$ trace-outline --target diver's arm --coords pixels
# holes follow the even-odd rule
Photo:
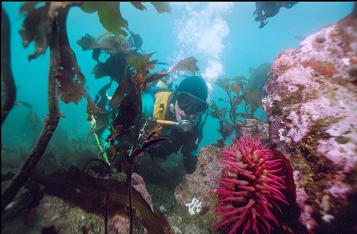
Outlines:
[[[184,144],[182,149],[183,157],[183,163],[187,173],[192,174],[196,167],[198,156],[198,147],[202,139],[203,133],[203,128],[207,119],[208,113],[208,108],[205,114],[205,115],[198,125],[195,129],[192,135],[193,137],[188,139],[188,141]]]
[[[200,137],[195,137],[197,138],[190,139],[187,143],[183,145],[182,151],[183,157],[183,162],[185,169],[187,173],[192,174],[196,168],[197,160],[198,156],[198,152],[197,151],[199,143],[201,139]]]

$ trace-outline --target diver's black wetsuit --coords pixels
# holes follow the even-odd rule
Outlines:
[[[195,125],[192,130],[188,132],[184,132],[180,131],[176,126],[166,126],[162,128],[160,136],[168,138],[168,141],[163,141],[153,145],[146,151],[149,155],[153,157],[165,158],[174,153],[179,152],[180,148],[183,156],[183,162],[185,169],[187,173],[191,173],[195,170],[197,161],[197,148],[201,138],[202,134],[202,126]],[[174,114],[167,110],[166,118],[164,119],[168,120],[175,121]],[[174,103],[171,96],[168,103]]]

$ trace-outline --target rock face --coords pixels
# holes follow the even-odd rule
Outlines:
[[[357,230],[357,223],[351,220],[356,217],[357,195],[357,53],[357,14],[355,9],[354,13],[334,25],[329,26],[306,38],[297,49],[290,49],[283,52],[278,56],[273,65],[264,89],[268,95],[263,101],[264,108],[268,115],[269,123],[270,143],[276,146],[287,155],[294,168],[294,178],[297,188],[297,202],[301,210],[300,222],[311,233],[318,231],[325,233],[349,233]]]
[[[2,222],[2,226],[1,233],[83,233],[105,233],[104,217],[98,214],[90,213],[79,207],[54,196],[45,195],[38,206],[34,208],[22,211],[12,219]],[[109,215],[108,220],[108,232],[111,233],[124,234],[129,233],[130,227],[130,221],[125,210],[116,212],[114,215]],[[133,173],[132,183],[134,188],[139,192],[152,208],[151,198],[145,187],[145,183],[143,179],[140,175]],[[147,231],[140,221],[140,220],[134,217],[133,233],[147,233]],[[126,177],[124,173],[119,174],[114,174],[112,178],[121,181],[125,180]],[[43,229],[47,229],[48,232],[44,232]],[[104,206],[104,201],[103,204],[97,204]]]
[[[209,146],[202,149],[198,158],[197,167],[193,174],[186,174],[183,178],[180,185],[177,186],[175,190],[176,208],[175,212],[169,219],[170,225],[175,233],[212,233],[212,225],[217,222],[217,217],[210,208],[216,204],[217,199],[213,192],[218,186],[217,180],[221,174],[222,167],[218,162],[220,151],[220,149],[214,146]]]
[[[251,135],[259,139],[264,143],[268,143],[269,139],[268,127],[269,125],[268,124],[258,120],[254,119],[246,119],[246,120],[239,122],[241,123],[237,126],[238,130],[238,136],[249,135]]]

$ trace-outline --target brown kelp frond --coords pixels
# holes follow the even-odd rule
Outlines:
[[[196,74],[194,73],[198,71],[197,61],[199,61],[195,58],[191,56],[191,57],[186,58],[181,60],[172,68],[170,72],[181,71],[190,72],[188,73]]]
[[[85,87],[85,81],[84,76],[80,70],[78,66],[77,61],[75,55],[70,47],[67,35],[66,26],[66,21],[67,13],[60,18],[59,19],[59,34],[61,46],[60,49],[58,69],[57,68],[56,78],[60,83],[59,87],[59,91],[62,100],[66,103],[72,102],[77,103],[80,101],[86,92]]]
[[[171,13],[171,8],[168,2],[150,2],[155,8],[158,13],[163,13],[168,12],[166,13]]]
[[[130,3],[135,7],[140,10],[146,10],[146,8],[143,4],[143,3],[136,1],[131,1]]]
[[[218,108],[217,104],[213,101],[210,104],[210,110],[209,114],[214,118],[217,118],[219,121],[219,128],[216,130],[221,134],[222,138],[217,141],[216,144],[219,147],[223,147],[224,145],[224,143],[227,137],[231,135],[234,129],[232,124],[227,121],[225,116],[228,110],[225,108]]]
[[[58,19],[52,20],[52,27],[51,25],[52,32],[50,52],[50,66],[48,78],[48,97],[49,113],[42,131],[34,147],[19,171],[4,190],[1,195],[1,210],[3,211],[7,205],[11,202],[21,188],[25,183],[45,151],[52,136],[57,127],[59,120],[58,88],[58,85],[56,81],[56,72],[58,69],[60,54],[60,46],[61,48],[60,39],[60,33],[57,26],[61,23],[67,14],[66,10],[64,10],[59,12]]]
[[[77,103],[81,100],[83,96],[87,99],[88,104],[87,109],[89,115],[98,111],[90,97],[85,87],[85,79],[77,63],[76,57],[69,44],[67,33],[66,22],[69,7],[79,4],[75,2],[54,2],[42,4],[38,7],[39,4],[35,3],[32,4],[26,3],[21,7],[20,12],[26,15],[20,32],[23,41],[23,45],[26,47],[33,41],[34,41],[36,49],[35,53],[29,56],[29,60],[36,58],[40,55],[45,53],[48,46],[53,46],[53,24],[56,20],[56,25],[58,32],[58,41],[61,45],[57,54],[54,74],[53,75],[59,83],[58,91],[61,98],[65,103],[73,102]]]
[[[48,45],[48,41],[50,36],[51,30],[51,21],[48,16],[49,6],[50,3],[46,3],[45,5],[35,9],[35,4],[28,5],[21,10],[27,16],[23,22],[22,27],[19,32],[22,38],[24,48],[26,48],[33,40],[35,44],[35,52],[28,57],[29,61],[45,53],[47,49]]]
[[[83,50],[92,50],[92,57],[97,63],[93,69],[92,72],[97,79],[102,78],[108,76],[119,84],[123,81],[128,78],[128,68],[127,57],[130,48],[128,40],[120,35],[116,35],[111,33],[106,33],[96,38],[95,38],[87,34],[77,41],[77,44],[81,46]],[[104,61],[100,61],[100,55],[102,52],[106,53],[110,56]]]
[[[210,115],[214,118],[218,118],[220,126],[218,130],[223,138],[219,140],[217,144],[222,145],[225,139],[232,134],[234,129],[239,137],[239,131],[240,121],[247,119],[257,119],[254,115],[256,111],[262,104],[261,100],[264,96],[263,87],[268,76],[271,67],[271,63],[265,63],[255,68],[250,68],[250,75],[249,80],[242,76],[238,76],[234,78],[224,78],[216,80],[216,85],[223,89],[225,91],[227,98],[219,98],[219,100],[229,105],[229,111],[224,107],[220,107],[212,100]],[[243,105],[245,111],[240,113],[237,109]],[[228,113],[228,117],[226,117],[227,111]]]
[[[29,61],[45,53],[46,49],[50,46],[49,99],[49,114],[42,132],[31,153],[19,172],[2,194],[1,199],[2,212],[26,181],[44,152],[57,126],[60,116],[58,102],[59,95],[65,103],[73,102],[78,103],[84,96],[88,103],[87,107],[88,117],[101,111],[91,99],[85,86],[85,79],[78,65],[75,54],[70,47],[67,34],[66,21],[69,9],[73,6],[78,6],[87,13],[97,13],[100,21],[107,31],[114,34],[114,36],[107,34],[96,40],[88,36],[79,42],[83,49],[93,49],[92,57],[98,63],[94,70],[96,77],[100,78],[109,74],[113,80],[117,81],[120,87],[111,101],[114,107],[113,114],[114,118],[112,125],[115,140],[121,141],[120,136],[128,136],[134,145],[134,150],[129,155],[125,154],[127,149],[118,152],[129,158],[129,167],[125,188],[113,191],[114,194],[120,194],[120,191],[125,191],[126,196],[117,198],[121,203],[121,207],[129,203],[130,233],[132,233],[133,214],[132,206],[142,212],[143,222],[150,233],[164,233],[159,219],[155,221],[155,216],[147,210],[147,206],[132,188],[131,181],[133,161],[136,156],[130,157],[133,152],[138,153],[161,139],[147,140],[141,145],[137,143],[143,141],[139,135],[138,123],[141,118],[141,103],[140,92],[144,90],[147,82],[151,82],[161,78],[167,74],[163,73],[150,74],[149,70],[154,69],[154,64],[158,61],[149,59],[154,54],[140,54],[136,53],[143,43],[141,37],[129,30],[127,21],[121,17],[119,2],[33,2],[23,4],[19,12],[25,16],[20,32],[25,48],[34,41],[35,47],[35,52],[29,56]],[[111,186],[108,186],[108,178],[103,182],[104,186],[92,188],[71,186],[80,176],[79,174],[66,177],[65,183],[52,181],[48,184],[48,188],[55,183],[54,191],[61,193],[65,192],[72,193],[79,194],[81,200],[87,194],[94,194],[95,199],[104,200],[108,205]],[[168,3],[154,3],[153,4],[158,13],[171,11]],[[110,58],[104,62],[100,61],[100,54],[103,50],[110,54]],[[128,55],[138,54],[138,60],[133,63],[128,62]],[[142,3],[134,2],[134,6],[141,10],[145,9]],[[129,31],[132,37],[129,42],[119,36],[126,36]],[[122,64],[123,68],[116,72],[118,64]],[[85,178],[84,184],[88,186],[93,185],[85,182],[91,179]],[[63,186],[70,188],[66,191]],[[56,189],[62,186],[61,191]],[[137,47],[133,50],[133,45]],[[167,222],[163,226],[168,226]],[[80,191],[84,191],[83,195]]]
[[[117,35],[109,33],[106,33],[96,38],[95,38],[89,34],[87,34],[77,41],[77,44],[84,50],[93,50],[93,57],[97,62],[101,50],[103,50],[110,54],[110,55],[114,55],[120,53],[127,53],[129,48],[129,44],[127,40],[120,35]]]
[[[135,52],[133,52],[128,55],[128,63],[133,67],[134,67],[138,75],[137,77],[141,85],[141,90],[145,90],[147,83],[160,79],[171,73],[180,71],[192,73],[194,74],[198,69],[197,64],[197,59],[191,57],[185,58],[181,60],[168,72],[164,72],[150,73],[150,70],[154,69],[156,64],[157,60],[150,60],[151,56],[156,52],[151,53],[142,55]]]
[[[1,8],[1,83],[4,84],[4,90],[2,84],[1,97],[1,125],[3,124],[14,104],[16,99],[16,87],[12,72],[11,65],[10,42],[10,23],[9,18],[7,14],[3,8]],[[3,97],[4,94],[4,99]]]
[[[263,97],[262,97],[257,89],[253,88],[247,88],[245,91],[245,99],[246,103],[250,105],[250,109],[248,114],[251,118],[254,114],[254,113],[257,109],[262,104],[261,101]],[[240,115],[244,117],[242,114]]]
[[[151,74],[148,74],[150,70],[155,68],[155,62],[157,62],[157,60],[150,60],[150,59],[155,52],[150,53],[148,54],[144,54],[142,55],[136,52],[132,52],[128,54],[127,62],[135,71],[135,75],[138,89],[141,91],[145,90],[146,86],[147,80],[146,81],[147,76],[150,76],[150,80],[154,80]],[[166,74],[162,76],[158,76],[158,78],[161,78],[168,74],[167,72]]]
[[[120,34],[124,36],[128,35],[127,34],[125,30],[122,28],[126,28],[128,25],[127,21],[121,16],[120,7],[120,3],[118,2],[92,2],[86,1],[88,2],[83,2],[83,3],[80,7],[82,10],[88,13],[92,13],[97,12],[100,21],[103,26],[106,30],[115,34]]]
[[[26,2],[21,6],[19,11],[21,15],[22,14],[27,14],[31,11],[35,9],[38,4],[40,4],[40,2],[32,1],[30,2]]]
[[[131,46],[137,49],[140,49],[143,53],[142,48],[143,40],[141,36],[137,33],[134,32],[130,30],[128,30],[130,33],[132,40]]]
[[[250,105],[250,110],[249,112],[251,116],[254,116],[254,112],[262,105],[261,101],[263,97],[264,99],[265,94],[263,88],[264,85],[268,77],[268,73],[270,72],[271,68],[271,63],[264,63],[255,68],[249,68],[250,72],[249,83],[248,81],[246,88],[245,86],[244,92],[245,102]]]
[[[58,9],[64,9],[77,4],[74,2],[48,2],[44,3],[36,2],[32,2],[28,3],[24,3],[20,9],[20,14],[25,15],[25,19],[19,32],[22,38],[23,45],[26,49],[31,42],[35,42],[35,52],[28,57],[29,61],[45,53],[50,43],[51,37],[52,28],[52,23],[58,13]]]
[[[116,35],[109,32],[95,38],[88,33],[76,42],[81,46],[83,50],[92,50],[92,57],[97,63],[92,71],[95,77],[99,79],[108,76],[114,81],[118,82],[118,87],[110,103],[115,106],[119,106],[123,98],[123,96],[130,92],[131,83],[136,85],[139,91],[144,91],[150,83],[154,82],[166,76],[171,73],[179,71],[194,73],[198,70],[197,65],[197,60],[193,57],[186,58],[180,61],[169,71],[151,72],[155,67],[158,62],[154,59],[151,59],[156,52],[146,53],[139,53],[138,50],[141,50],[142,40],[140,36],[129,30],[131,37],[126,38],[121,35]],[[100,61],[100,54],[103,52],[110,56],[104,61]],[[127,80],[132,79],[132,81]]]
[[[268,73],[270,72],[272,64],[270,63],[264,63],[255,68],[249,68],[250,78],[249,76],[249,81],[247,85],[250,88],[254,88],[259,91],[262,95],[260,96],[263,96],[264,92],[263,87],[268,77]]]
[[[168,12],[166,13],[171,13],[171,8],[168,2],[150,2],[155,8],[158,13],[163,13]],[[143,3],[141,2],[137,2],[131,1],[130,3],[135,7],[140,10],[145,10],[147,9]]]
[[[289,9],[290,8],[294,6],[294,5],[299,2],[288,1],[290,2],[278,1],[267,1],[263,2],[256,2],[256,8],[254,12],[253,11],[253,15],[256,15],[255,20],[260,22],[260,24],[259,28],[263,27],[268,23],[267,19],[272,17],[278,14],[280,9],[280,8],[284,7]]]
[[[102,2],[96,1],[98,2],[83,2],[80,7],[84,11],[88,13],[97,13],[100,21],[103,26],[107,31],[118,35],[127,36],[128,23],[122,16],[120,10],[120,2]],[[171,9],[169,3],[157,2],[151,2],[154,6],[158,13],[166,12],[170,13]],[[133,6],[140,10],[145,10],[146,8],[142,2],[131,2]]]
[[[103,204],[107,188],[108,188],[110,193],[109,200],[109,212],[113,214],[114,212],[125,209],[129,203],[128,190],[128,186],[124,181],[120,181],[113,179],[108,180],[101,178],[96,178],[80,171],[77,167],[72,167],[67,171],[57,171],[52,174],[43,176],[38,175],[32,179],[44,186],[45,193],[59,197],[67,201],[71,202],[87,211],[103,215],[105,214],[105,206],[97,204]],[[169,230],[169,225],[166,219],[161,215],[153,212],[150,206],[138,191],[132,188],[132,201],[133,207],[140,215],[143,224],[149,233],[167,233],[166,230]],[[110,183],[108,187],[106,185],[106,183]]]

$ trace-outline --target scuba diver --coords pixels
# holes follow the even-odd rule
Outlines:
[[[195,170],[197,161],[197,149],[201,139],[204,125],[208,115],[208,103],[207,105],[208,89],[205,80],[200,76],[189,76],[182,81],[175,90],[170,89],[161,79],[155,86],[151,86],[141,94],[141,132],[150,132],[155,131],[155,135],[159,137],[165,137],[167,140],[150,146],[145,152],[153,158],[157,157],[165,159],[171,154],[181,151],[183,158],[183,163],[186,173],[191,173]],[[108,162],[107,155],[110,155],[110,145],[106,137],[110,135],[109,129],[102,130],[96,137],[100,153],[104,154],[104,160]],[[102,94],[102,97],[108,101],[101,103],[103,107],[108,104],[110,100],[110,96]],[[111,126],[111,117],[107,122],[107,126]],[[106,108],[108,115],[109,117],[110,108]]]
[[[199,76],[191,76],[184,79],[174,91],[165,87],[161,81],[155,86],[150,87],[148,91],[143,93],[142,98],[142,112],[144,121],[148,121],[158,129],[160,136],[166,137],[170,141],[164,141],[153,145],[146,151],[150,156],[164,158],[171,154],[179,151],[182,146],[181,152],[183,157],[183,164],[187,173],[191,173],[195,170],[197,161],[197,149],[201,139],[204,125],[208,115],[208,106],[207,102],[208,90],[205,80]]]

